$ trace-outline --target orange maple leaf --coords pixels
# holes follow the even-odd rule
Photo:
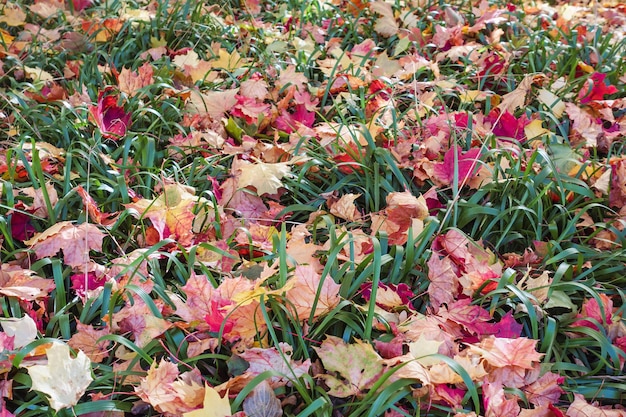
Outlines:
[[[288,283],[290,286],[286,293],[286,297],[289,301],[290,305],[294,308],[299,320],[308,320],[310,317],[315,318],[320,316],[329,312],[339,304],[340,300],[339,291],[340,285],[335,283],[330,276],[326,276],[323,281],[313,266],[296,266],[293,278],[290,279]]]

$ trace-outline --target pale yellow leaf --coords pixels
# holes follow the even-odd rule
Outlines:
[[[255,163],[249,163],[241,164],[240,168],[241,172],[238,179],[238,187],[243,188],[247,186],[254,186],[259,196],[266,194],[273,194],[277,193],[278,189],[283,186],[282,178],[289,174],[291,169],[288,163],[265,163],[260,161]]]
[[[531,88],[533,82],[534,76],[532,75],[527,75],[522,81],[516,89],[506,94],[502,97],[502,101],[498,107],[502,112],[508,111],[513,114],[517,109],[525,105],[526,97]]]
[[[76,405],[92,381],[90,360],[82,351],[78,351],[76,358],[71,358],[68,345],[61,343],[54,343],[46,352],[48,361],[47,365],[34,365],[27,368],[32,381],[32,390],[40,391],[48,396],[52,408],[57,411]]]
[[[15,337],[14,342],[14,346],[16,349],[20,349],[37,338],[37,326],[33,319],[30,316],[26,315],[21,318],[5,318],[0,320],[1,327],[7,335]]]
[[[537,97],[538,101],[546,105],[557,118],[560,118],[565,110],[565,105],[561,99],[556,95],[550,91],[545,89],[540,89]]]
[[[441,362],[441,360],[431,356],[439,352],[439,348],[443,343],[443,341],[431,340],[424,337],[424,335],[420,335],[420,338],[414,342],[408,343],[410,355],[418,361],[422,366],[430,366]]]

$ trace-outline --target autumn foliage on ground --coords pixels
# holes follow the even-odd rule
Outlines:
[[[182,1],[3,0],[0,8],[0,414],[4,416],[284,416],[433,416],[538,417],[625,416],[626,309],[626,109],[626,5],[608,1],[578,4],[484,0],[441,2],[433,1]]]

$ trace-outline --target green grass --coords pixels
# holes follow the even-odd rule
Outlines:
[[[98,2],[80,12],[67,8],[42,18],[30,2],[15,2],[26,14],[25,22],[10,25],[0,20],[0,306],[2,319],[31,316],[38,322],[37,340],[0,350],[0,375],[13,386],[0,405],[17,416],[162,415],[152,404],[141,402],[136,390],[153,362],[170,361],[182,372],[193,371],[210,387],[235,381],[247,370],[246,351],[290,345],[293,356],[279,355],[272,367],[250,373],[246,384],[230,388],[231,411],[240,412],[256,385],[270,379],[285,416],[382,416],[449,416],[461,413],[487,414],[483,386],[495,373],[478,378],[457,361],[489,337],[483,330],[512,315],[523,336],[535,340],[542,359],[532,365],[541,374],[549,371],[563,376],[563,393],[552,402],[565,413],[576,393],[607,406],[624,403],[626,236],[623,211],[614,189],[625,179],[617,174],[624,153],[624,85],[626,40],[610,26],[574,20],[564,26],[553,18],[558,12],[535,13],[542,3],[489,1],[489,13],[504,12],[471,32],[485,12],[464,1],[427,1],[414,9],[404,2],[388,3],[400,31],[387,37],[374,24],[383,18],[374,6],[291,1],[263,3],[257,15],[236,2]],[[417,377],[397,377],[416,362],[393,362],[359,392],[340,398],[319,375],[346,376],[325,368],[317,349],[332,335],[355,347],[362,341],[385,360],[398,357],[419,341],[417,320],[437,319],[445,348],[428,358],[449,366],[457,381],[429,386]],[[94,340],[106,347],[107,356],[91,363],[94,380],[75,406],[54,411],[44,393],[33,389],[27,366],[54,340],[76,340],[78,322],[106,332]],[[95,223],[104,236],[101,250],[89,250],[90,265],[70,266],[67,253],[40,257],[25,240],[61,222]],[[429,270],[429,261],[438,256],[450,262],[455,279],[446,290],[491,318],[481,326],[447,318],[431,282],[449,273]],[[396,217],[388,200],[403,192],[428,196],[429,212],[404,229],[403,239],[376,223],[378,216]],[[259,194],[253,186],[237,187],[241,165],[290,162],[278,194]],[[230,303],[228,313],[209,329],[202,315],[189,322],[178,309],[198,295],[185,285],[199,276],[207,280],[201,302]],[[123,137],[109,137],[88,113],[105,89],[131,121]],[[311,310],[301,318],[291,291],[297,262],[317,265],[320,283],[310,296]],[[259,92],[261,99],[247,104],[252,115],[223,105],[224,97],[205,102],[211,117],[189,104],[193,95],[235,90]],[[451,147],[480,150],[481,183],[463,177],[463,164],[455,156],[447,180],[438,170]],[[10,273],[23,270],[54,283],[47,295],[32,299],[7,290]],[[502,125],[495,110],[504,95],[517,89],[527,75],[535,75],[523,102]],[[154,80],[129,93],[120,92],[118,74],[124,69],[137,73],[147,61]],[[585,104],[579,94],[591,81],[595,70],[617,91]],[[605,120],[600,135],[612,139],[597,145],[577,126],[581,117]],[[204,64],[220,62],[199,76],[179,64],[181,55],[193,50]],[[536,408],[526,396],[527,384],[508,381],[504,390],[524,408]],[[322,314],[315,314],[328,284],[337,284],[339,299]],[[334,200],[356,193],[354,218],[335,212]],[[87,271],[101,278],[101,287],[85,295],[75,290]],[[314,367],[298,378],[277,371],[309,359]],[[562,112],[539,100],[543,88],[571,107]],[[392,288],[408,288],[408,302],[384,306]],[[488,274],[496,264],[501,272],[496,278],[470,287],[470,273]],[[305,126],[285,132],[279,121],[296,111]],[[531,139],[523,131],[524,119],[540,121],[543,131]],[[436,395],[435,386],[460,392],[457,405]],[[607,299],[613,308],[580,322],[592,302],[608,309]],[[141,321],[147,318],[163,331],[141,336]],[[447,43],[432,35],[453,29],[455,22],[465,22]],[[237,292],[216,296],[233,278],[243,279]],[[515,139],[502,134],[520,119],[521,131]],[[232,320],[242,319],[236,331],[248,331],[248,337],[232,337]],[[38,25],[30,41],[23,43],[25,24]],[[445,239],[455,233],[468,239],[457,248]],[[529,281],[547,274],[549,282],[529,288]],[[45,99],[51,86],[60,89],[62,97]],[[110,215],[110,222],[97,222],[95,209]],[[38,80],[32,68],[44,70],[51,80]],[[130,13],[149,12],[149,19],[130,19]],[[82,199],[79,186],[95,201],[92,207]],[[413,58],[418,67],[397,72]],[[196,219],[179,230],[184,215]],[[223,61],[239,53],[239,63]],[[269,108],[259,116],[253,106]],[[470,45],[475,52],[453,49]],[[158,235],[164,219],[168,230]],[[0,6],[2,17],[10,6]]]

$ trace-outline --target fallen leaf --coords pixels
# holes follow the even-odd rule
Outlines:
[[[276,396],[272,388],[268,382],[264,380],[253,389],[252,394],[245,399],[243,403],[243,409],[248,417],[280,417],[283,413],[280,400]]]
[[[356,339],[354,344],[347,344],[340,338],[328,335],[320,347],[313,348],[321,359],[325,368],[328,373],[317,375],[317,378],[323,379],[329,388],[328,394],[338,397],[343,398],[355,395],[363,395],[381,376],[385,369],[382,358],[376,353],[371,345],[365,342]]]
[[[266,163],[259,161],[252,163],[243,161],[239,166],[240,172],[238,179],[238,187],[243,188],[249,186],[255,187],[258,195],[271,194],[276,194],[281,187],[283,187],[282,178],[288,175],[291,172],[290,163]]]
[[[434,165],[434,177],[431,179],[441,186],[451,186],[456,176],[459,187],[466,183],[475,173],[480,167],[478,161],[481,152],[479,148],[473,148],[468,151],[463,153],[459,146],[453,146],[445,153],[443,162]]]
[[[110,331],[106,328],[97,330],[92,326],[77,322],[76,325],[76,331],[67,343],[72,349],[83,351],[92,362],[99,363],[109,356],[109,347],[110,341],[106,340],[98,340],[104,336],[110,334]]]
[[[202,408],[188,412],[183,413],[183,417],[227,417],[232,415],[230,404],[228,397],[228,393],[222,397],[219,394],[215,389],[205,384],[205,393]],[[244,402],[244,408],[245,406],[245,400]]]
[[[20,349],[36,339],[38,334],[37,326],[34,320],[30,316],[26,315],[21,318],[4,318],[0,319],[0,324],[6,335],[10,337],[14,337],[14,349]]]
[[[89,106],[89,115],[90,119],[98,128],[105,138],[117,141],[126,134],[127,130],[131,124],[131,113],[127,113],[122,106],[118,105],[119,96],[116,94],[109,94],[113,87],[107,87],[99,93],[97,104]]]
[[[574,394],[575,400],[570,405],[566,412],[566,417],[626,417],[626,411],[615,409],[615,410],[605,407],[599,407],[588,403],[581,394]]]
[[[148,371],[146,377],[142,379],[140,385],[135,387],[135,391],[140,398],[150,404],[158,411],[164,413],[170,413],[176,416],[193,411],[203,402],[207,395],[203,378],[198,369],[196,368],[181,375],[176,365],[163,359],[159,363],[155,360]]]
[[[492,367],[509,367],[527,369],[534,369],[534,362],[538,362],[545,355],[536,351],[537,340],[530,339],[522,337],[516,339],[500,338],[491,336],[482,340],[480,344],[470,346],[469,350],[481,355]]]
[[[275,348],[250,348],[238,355],[250,364],[247,372],[254,376],[258,375],[266,371],[273,370],[285,376],[275,376],[271,377],[271,382],[275,385],[279,384],[283,385],[292,380],[296,380],[303,375],[307,374],[311,366],[310,358],[300,363],[291,359],[293,349],[288,343],[280,342],[279,349]]]
[[[62,251],[64,256],[64,263],[69,266],[76,267],[90,263],[89,250],[101,251],[104,234],[93,224],[85,223],[75,226],[69,221],[57,223],[43,232],[37,234],[31,239],[23,242],[27,245],[31,246],[38,258],[51,257]]]
[[[309,320],[312,312],[314,319],[329,312],[339,304],[340,300],[339,291],[340,285],[335,283],[330,276],[326,276],[323,281],[320,275],[313,266],[296,266],[293,277],[289,281],[290,288],[286,292],[286,297],[289,301],[289,305],[294,307],[299,321]]]
[[[26,14],[21,8],[18,4],[10,3],[5,3],[3,10],[3,14],[0,18],[0,23],[3,22],[7,25],[13,27],[21,26],[25,24]]]
[[[32,382],[32,390],[43,392],[48,397],[51,407],[58,412],[62,409],[76,405],[92,381],[90,361],[83,351],[79,351],[75,359],[71,358],[69,346],[63,343],[54,343],[46,351],[48,361],[47,365],[35,365],[26,367]]]

